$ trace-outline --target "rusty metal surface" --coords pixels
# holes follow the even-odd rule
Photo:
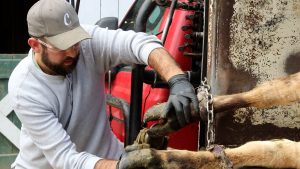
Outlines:
[[[210,0],[209,40],[208,57],[208,77],[214,95],[219,95],[236,93],[250,90],[264,81],[294,73],[300,71],[300,0],[271,0],[267,1],[263,0]],[[220,144],[229,145],[239,145],[251,140],[261,140],[277,138],[288,138],[294,140],[300,140],[300,103],[296,103],[288,106],[281,106],[269,109],[260,110],[251,108],[237,110],[233,112],[218,114],[216,118],[216,142]]]

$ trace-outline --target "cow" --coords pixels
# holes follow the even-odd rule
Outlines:
[[[153,144],[149,144],[149,136],[164,136],[180,128],[174,121],[171,116],[166,119],[165,116],[162,116],[163,104],[161,104],[148,111],[143,118],[145,122],[155,120],[159,120],[158,124],[149,129],[145,129],[140,132],[135,144],[128,146],[119,163],[119,168],[125,168],[129,169],[134,168],[165,169],[228,169],[232,168],[236,169],[246,167],[282,168],[295,168],[300,169],[300,142],[284,139],[261,141],[251,141],[235,148],[226,148],[220,145],[214,145],[208,150],[193,151],[172,149],[162,150],[166,147],[157,149]],[[213,100],[213,105],[215,113],[222,112],[233,109],[246,107],[267,108],[279,105],[286,105],[300,100],[300,72],[288,76],[275,79],[265,82],[249,91],[230,95],[215,96]],[[206,117],[206,101],[202,93],[198,93],[199,104],[200,110],[200,114],[193,113],[194,122]],[[162,143],[160,139],[159,143]]]

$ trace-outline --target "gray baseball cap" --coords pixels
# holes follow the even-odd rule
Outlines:
[[[43,37],[54,46],[59,49],[65,50],[77,43],[85,39],[92,38],[80,25],[77,13],[74,9],[69,3],[64,0],[40,0],[32,6],[29,10],[27,15],[28,31],[31,36],[38,37]]]

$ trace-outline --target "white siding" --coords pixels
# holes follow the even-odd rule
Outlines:
[[[100,18],[113,16],[119,18],[119,23],[123,18],[124,16],[127,12],[134,0],[81,0],[80,2],[79,15],[80,23],[83,24],[95,24]]]

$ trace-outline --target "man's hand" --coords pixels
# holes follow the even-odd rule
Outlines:
[[[125,147],[125,152],[122,156],[119,162],[118,161],[117,169],[162,169],[162,161],[161,157],[157,154],[158,151],[154,149],[150,149],[148,144],[134,144],[129,146]]]
[[[145,129],[141,129],[135,141],[134,140],[134,144],[140,145],[144,145],[145,144],[149,145],[149,148],[152,148],[160,150],[165,150],[167,147],[168,141],[168,137],[164,135],[158,135],[156,134],[154,135],[150,133],[150,134],[148,133],[149,129],[147,128],[143,128]]]
[[[188,124],[192,122],[196,121],[200,119],[199,112],[199,106],[198,99],[195,93],[193,86],[189,82],[185,74],[179,74],[172,77],[168,82],[170,86],[170,94],[168,102],[157,105],[154,106],[145,113],[144,118],[144,123],[151,121],[159,120],[158,124],[153,126],[148,130],[148,134],[151,135],[164,136],[183,127]]]
[[[180,127],[183,127],[188,124],[192,121],[191,107],[191,105],[195,113],[199,113],[198,103],[199,105],[198,101],[194,88],[190,83],[187,78],[185,74],[179,74],[172,77],[171,77],[168,83],[170,87],[170,93],[165,112],[167,113],[166,116],[171,113],[175,110],[176,115],[178,123],[179,123]]]

